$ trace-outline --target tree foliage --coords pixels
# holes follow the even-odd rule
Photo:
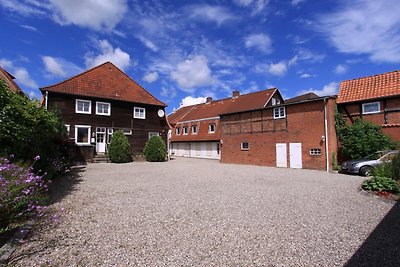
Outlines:
[[[108,154],[111,161],[111,162],[116,163],[126,163],[132,161],[132,158],[130,150],[130,144],[127,138],[124,133],[120,130],[115,132],[114,133],[112,137],[108,149]]]
[[[4,82],[0,80],[0,154],[5,155],[13,155],[16,161],[28,161],[40,154],[40,160],[36,163],[35,168],[44,168],[51,165],[53,161],[57,160],[66,156],[65,142],[66,138],[66,129],[58,113],[50,112],[40,106],[38,102],[32,101],[25,97],[14,93],[9,90]]]
[[[148,141],[145,146],[144,151],[144,155],[147,161],[154,162],[160,162],[165,161],[166,155],[166,147],[164,142],[160,136],[152,136]]]
[[[357,119],[353,125],[346,125],[339,117],[336,120],[337,133],[341,144],[341,149],[342,155],[346,158],[356,159],[361,158],[380,150],[393,149],[394,145],[390,138],[381,131],[381,127],[370,122],[365,121],[361,119]]]

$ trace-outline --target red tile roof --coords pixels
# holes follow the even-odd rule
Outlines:
[[[204,103],[180,108],[168,116],[168,119],[171,124],[175,124],[180,121],[189,121],[202,119],[209,118],[213,118],[217,117],[222,114],[226,114],[239,112],[260,109],[266,106],[269,101],[274,93],[278,91],[275,87],[271,89],[269,89],[257,92],[224,99],[212,101],[208,103]]]
[[[88,70],[78,75],[57,84],[40,88],[43,94],[46,91],[90,97],[95,97],[107,99],[118,100],[137,103],[141,103],[160,106],[165,106],[167,105],[157,99],[122,71],[110,62],[107,62]]]
[[[21,95],[25,95],[19,86],[14,82],[15,77],[13,76],[8,72],[0,66],[0,79],[4,81],[6,83],[10,90]]]
[[[343,103],[361,101],[380,98],[393,96],[400,95],[400,70],[395,71],[382,74],[345,81],[341,82],[338,96],[337,101],[338,104]]]

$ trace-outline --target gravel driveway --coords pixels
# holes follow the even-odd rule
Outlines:
[[[358,188],[363,178],[319,171],[222,164],[217,161],[180,158],[169,162],[159,163],[138,162],[126,164],[90,164],[81,172],[65,179],[57,185],[59,190],[50,209],[59,215],[58,222],[48,222],[28,235],[28,239],[13,254],[9,265],[24,266],[48,265],[53,266],[269,266],[324,266],[363,265],[371,260],[364,257],[387,240],[393,240],[393,230],[399,236],[398,224],[388,229],[377,226],[388,220],[398,220],[399,208],[392,203],[359,192]],[[392,263],[399,260],[398,247],[388,253]],[[373,236],[381,228],[379,237]]]

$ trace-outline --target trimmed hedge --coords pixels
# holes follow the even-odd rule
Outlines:
[[[145,146],[144,151],[144,155],[147,161],[154,162],[160,162],[165,161],[167,153],[166,151],[166,147],[164,142],[160,136],[152,136],[148,141]]]

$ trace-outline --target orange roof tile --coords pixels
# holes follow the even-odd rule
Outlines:
[[[400,70],[390,72],[367,77],[360,78],[341,82],[338,96],[337,101],[338,104],[343,103],[359,101],[374,99],[393,96],[400,95]]]
[[[167,105],[157,99],[118,68],[110,62],[107,62],[57,84],[40,88],[43,94],[46,91],[90,97],[96,97],[100,98],[118,100],[137,103],[141,103],[160,106],[165,106]]]
[[[4,81],[6,83],[10,90],[16,93],[21,95],[25,95],[19,86],[14,82],[15,77],[13,76],[8,72],[0,66],[0,79]]]

